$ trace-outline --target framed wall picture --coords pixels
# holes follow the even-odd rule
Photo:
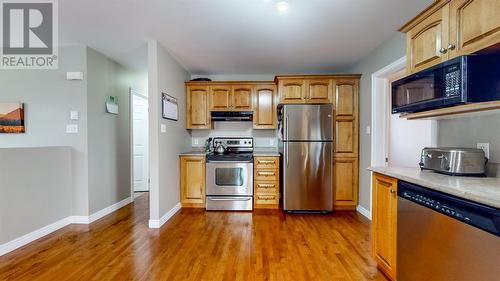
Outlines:
[[[178,121],[178,106],[177,99],[165,93],[162,93],[162,118],[171,120]]]
[[[0,102],[0,133],[25,133],[24,103],[15,102]]]

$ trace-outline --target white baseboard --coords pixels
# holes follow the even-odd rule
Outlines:
[[[358,205],[356,209],[357,211],[358,212],[370,220],[372,219],[371,212],[360,205]]]
[[[123,207],[132,202],[131,196],[121,201],[105,208],[89,216],[70,216],[65,218],[27,234],[3,244],[0,245],[0,256],[5,255],[5,254],[21,247],[36,240],[53,232],[70,224],[89,224],[119,209]]]
[[[105,208],[101,210],[90,215],[88,220],[90,224],[91,223],[102,218],[107,215],[127,205],[132,202],[132,198],[128,197],[123,200]]]
[[[32,242],[40,238],[58,230],[70,224],[71,224],[71,217],[66,218],[62,219],[44,227],[38,229],[32,232],[10,241],[4,244],[0,245],[0,256],[4,255],[27,244]]]
[[[150,219],[149,222],[149,228],[159,228],[164,224],[174,215],[181,209],[181,204],[179,203],[177,203],[172,209],[165,214],[158,220],[154,220]]]

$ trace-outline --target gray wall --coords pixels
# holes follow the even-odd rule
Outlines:
[[[89,209],[91,214],[116,203],[130,196],[131,190],[131,161],[130,138],[130,113],[129,86],[120,83],[122,79],[129,71],[119,64],[93,49],[87,48],[87,98],[88,125],[89,185]],[[115,115],[106,112],[104,103],[106,96],[118,96],[119,114]]]
[[[438,146],[447,146],[470,147],[475,148],[477,143],[490,143],[490,162],[500,164],[500,113],[495,113],[493,114],[483,115],[472,117],[462,117],[438,121]]]
[[[189,149],[191,145],[191,137],[189,133],[185,128],[185,117],[186,99],[184,82],[190,79],[189,73],[160,45],[155,41],[149,41],[148,46],[149,82],[150,128],[150,170],[151,178],[150,209],[150,219],[159,219],[176,205],[180,202],[179,177],[179,163],[178,154]],[[179,117],[179,121],[166,120],[161,117],[161,91],[177,98],[178,103]],[[166,132],[161,134],[160,130],[161,123],[166,126]]]
[[[370,210],[371,203],[370,200],[370,174],[366,169],[370,166],[371,160],[371,136],[365,133],[365,128],[371,125],[371,75],[375,72],[404,56],[406,47],[405,36],[400,33],[395,33],[395,35],[370,53],[370,54],[352,67],[345,70],[346,73],[358,73],[362,74],[360,88],[360,156],[359,203],[365,209]]]
[[[16,148],[0,149],[0,245],[35,230],[72,215],[72,198],[71,167],[71,147],[46,147],[44,148]]]
[[[0,148],[19,147],[68,146],[72,148],[73,166],[73,215],[88,215],[87,172],[87,156],[86,85],[86,81],[66,81],[66,72],[71,71],[83,72],[86,76],[86,46],[70,46],[59,48],[59,68],[55,70],[0,70],[0,101],[17,101],[25,103],[26,134],[0,134]],[[65,125],[71,123],[79,124],[79,134],[65,134]],[[80,112],[80,121],[69,121],[69,113],[72,109]]]

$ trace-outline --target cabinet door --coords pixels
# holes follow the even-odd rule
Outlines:
[[[411,72],[415,72],[447,60],[448,31],[449,31],[448,20],[449,5],[446,5],[421,22],[409,31],[407,33],[407,54],[408,70]]]
[[[187,123],[186,125],[187,129],[210,129],[211,126],[209,108],[208,104],[209,86],[188,86],[187,89],[187,104],[186,102],[187,110],[186,114],[187,118]]]
[[[359,80],[339,80],[334,82],[335,94],[335,157],[358,157],[358,118],[359,96]]]
[[[259,85],[255,87],[255,95],[254,118],[254,123],[253,125],[254,129],[276,129],[277,123],[277,110],[276,85]]]
[[[227,111],[231,110],[232,104],[232,91],[231,86],[221,85],[214,85],[210,87],[210,110],[213,111]]]
[[[252,86],[244,85],[237,85],[232,87],[232,109],[238,111],[251,111],[252,109]]]
[[[197,156],[181,156],[180,161],[180,176],[181,202],[183,207],[204,207],[205,201],[205,158]]]
[[[307,82],[307,92],[306,96],[307,102],[312,103],[332,103],[332,84],[331,80],[327,79],[312,79]]]
[[[279,81],[279,88],[278,88],[280,99],[280,103],[284,104],[303,103],[305,102],[305,97],[306,87],[304,79],[283,79]]]
[[[334,161],[334,209],[339,210],[355,210],[357,206],[358,202],[358,158],[335,158]]]
[[[452,0],[449,5],[450,18],[450,43],[447,47],[450,53],[450,57],[465,55],[477,51],[494,44],[500,42],[500,0]]]
[[[397,214],[397,180],[389,177],[384,176],[377,174],[373,174],[373,195],[372,242],[372,247],[373,255],[376,260],[379,267],[385,273],[394,281],[396,276],[396,254]]]

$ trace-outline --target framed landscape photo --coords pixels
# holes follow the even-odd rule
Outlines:
[[[24,103],[4,102],[0,102],[0,133],[25,133],[24,107]]]

